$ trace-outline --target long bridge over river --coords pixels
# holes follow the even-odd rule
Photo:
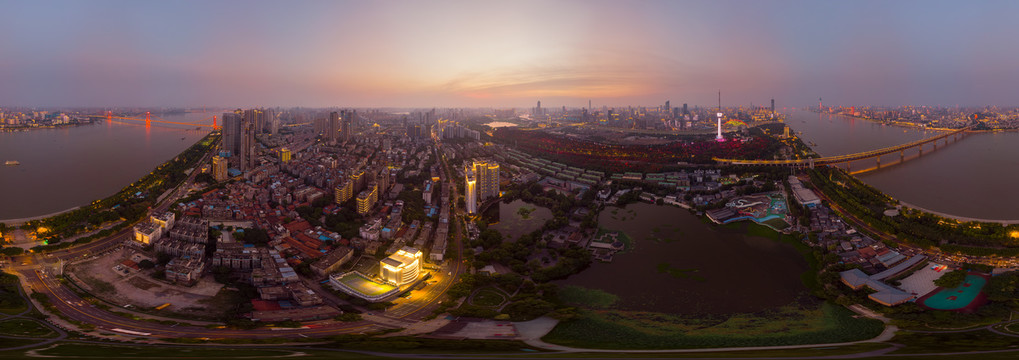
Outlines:
[[[899,153],[899,163],[906,160],[905,150],[915,148],[919,149],[917,157],[922,156],[924,145],[933,143],[933,147],[936,151],[939,141],[943,140],[946,146],[950,137],[955,142],[960,136],[965,136],[967,131],[972,129],[972,126],[963,128],[951,131],[932,137],[894,146],[864,152],[816,158],[785,160],[753,160],[731,159],[713,158],[717,162],[722,164],[741,165],[765,165],[772,166],[805,167],[812,168],[819,165],[829,165],[846,164],[847,170],[850,162],[874,158],[877,163],[875,169],[881,167],[881,156],[890,154]]]

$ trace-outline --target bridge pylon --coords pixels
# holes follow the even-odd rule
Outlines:
[[[151,125],[150,112],[146,112],[146,126],[147,128],[151,127]]]

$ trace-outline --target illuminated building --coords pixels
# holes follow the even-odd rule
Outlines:
[[[291,159],[291,152],[288,148],[284,147],[280,149],[280,158],[282,162],[289,162]]]
[[[465,205],[467,213],[472,215],[477,213],[478,202],[477,195],[477,187],[475,175],[473,170],[468,167],[465,171]]]
[[[380,277],[385,281],[400,286],[416,281],[420,274],[422,253],[420,250],[409,247],[403,247],[392,255],[380,261]]]
[[[228,166],[227,159],[219,156],[214,156],[212,160],[212,172],[213,178],[217,181],[225,181],[228,177]]]
[[[499,164],[492,160],[488,159],[477,159],[473,161],[472,167],[477,181],[477,197],[480,202],[493,197],[499,197],[500,192],[499,185]]]
[[[334,192],[335,200],[336,204],[342,204],[349,200],[349,199],[353,197],[353,182],[348,179],[340,185],[336,187]]]
[[[158,225],[161,229],[165,231],[174,226],[175,216],[174,212],[166,212],[164,213],[155,213],[150,215],[150,219],[153,223]]]
[[[378,188],[376,183],[371,183],[368,188],[360,192],[357,197],[357,212],[362,215],[367,214],[374,206],[378,199]]]

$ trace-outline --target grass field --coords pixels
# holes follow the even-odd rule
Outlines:
[[[368,296],[379,296],[396,288],[391,285],[374,282],[356,273],[350,273],[339,278],[339,282],[340,282],[357,291]]]
[[[54,337],[58,334],[48,328],[33,320],[17,318],[19,319],[0,320],[0,335],[17,336],[36,338],[45,338]]]
[[[43,357],[63,357],[109,359],[172,359],[241,358],[254,359],[296,357],[305,358],[302,354],[308,355],[308,352],[293,350],[271,349],[230,349],[199,347],[128,346],[67,343],[61,343],[55,346],[33,351],[34,358]],[[360,354],[323,352],[319,354],[337,358],[365,358],[369,357]]]
[[[574,285],[560,286],[558,294],[559,299],[568,304],[598,309],[605,309],[610,307],[619,301],[619,297],[613,294],[597,289],[591,289]]]
[[[488,288],[482,288],[473,297],[471,303],[476,306],[495,307],[502,305],[508,298],[500,292],[496,290]]]
[[[730,317],[696,318],[658,313],[611,311],[584,311],[581,319],[561,323],[542,339],[550,343],[583,348],[628,349],[667,349],[742,346],[762,346],[844,342],[873,338],[883,330],[883,324],[876,320],[854,318],[851,311],[835,305],[824,304],[816,309],[801,309],[795,306],[789,306],[762,314],[738,314]]]

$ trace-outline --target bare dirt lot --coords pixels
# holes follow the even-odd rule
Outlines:
[[[165,311],[185,315],[196,315],[206,317],[217,317],[223,314],[224,307],[211,305],[220,305],[218,299],[224,297],[221,293],[222,285],[212,280],[211,276],[204,277],[199,283],[192,287],[186,287],[169,284],[151,277],[151,270],[134,270],[118,271],[114,268],[126,259],[138,259],[138,250],[124,248],[93,260],[68,266],[66,272],[72,275],[89,292],[111,303],[122,306],[129,304],[138,308],[152,308],[167,303],[171,304]]]

